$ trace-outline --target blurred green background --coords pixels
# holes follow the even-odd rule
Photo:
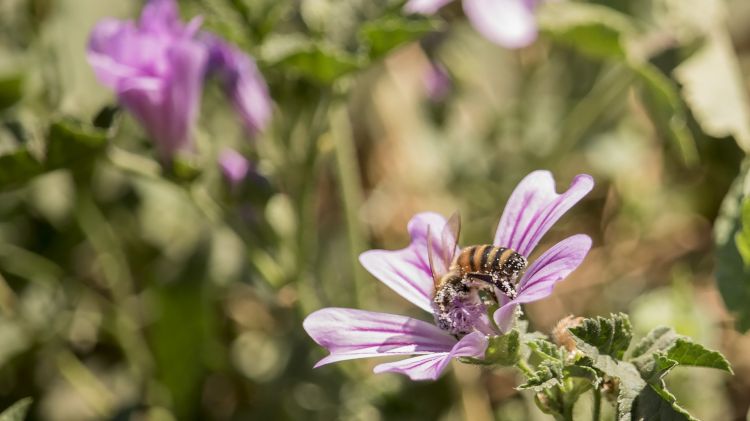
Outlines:
[[[750,4],[745,0],[617,0],[554,2],[539,9],[540,38],[533,46],[514,52],[487,42],[467,24],[456,4],[434,19],[401,17],[399,0],[195,0],[180,2],[183,16],[204,15],[204,27],[236,43],[257,58],[275,103],[273,127],[249,141],[215,85],[206,88],[194,155],[182,170],[165,171],[154,157],[153,146],[130,116],[113,112],[114,96],[97,83],[85,59],[86,36],[102,17],[134,18],[142,3],[111,0],[0,0],[0,387],[0,408],[29,395],[35,399],[28,419],[51,420],[489,420],[551,420],[534,407],[532,394],[516,392],[516,373],[457,364],[440,381],[416,383],[394,374],[372,375],[373,360],[346,362],[313,370],[312,365],[326,353],[303,332],[302,319],[317,308],[337,306],[424,316],[360,268],[355,256],[370,248],[402,248],[408,241],[405,224],[416,211],[462,212],[462,244],[489,243],[507,197],[520,179],[535,168],[551,169],[562,190],[578,172],[593,174],[597,187],[545,237],[541,249],[573,233],[587,233],[595,244],[584,264],[547,299],[526,307],[532,327],[548,333],[562,316],[628,312],[640,334],[664,323],[727,355],[736,373],[733,377],[709,370],[675,371],[670,387],[693,415],[705,420],[745,420],[750,401],[750,335],[741,333],[748,320],[727,309],[716,282],[717,258],[712,231],[723,200],[738,174],[750,140],[750,108],[746,99],[750,70]],[[219,151],[228,145],[241,151],[253,161],[256,174],[238,190],[227,187],[215,162]],[[431,99],[425,81],[433,62],[441,62],[451,77],[447,95]],[[722,289],[739,300],[750,299],[747,276]]]

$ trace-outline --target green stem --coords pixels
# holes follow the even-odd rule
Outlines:
[[[529,366],[527,362],[525,360],[521,359],[520,359],[516,365],[527,377],[533,374],[534,372]]]
[[[332,139],[334,144],[335,155],[347,228],[347,234],[351,252],[350,257],[353,273],[355,288],[355,303],[360,305],[374,294],[373,285],[367,282],[358,262],[358,257],[365,247],[365,241],[359,217],[359,211],[362,207],[363,197],[362,186],[358,162],[352,136],[352,130],[345,101],[339,100],[337,104],[333,107],[330,114]]]
[[[594,396],[593,410],[592,417],[592,421],[599,421],[601,414],[601,390],[596,386],[593,390]]]

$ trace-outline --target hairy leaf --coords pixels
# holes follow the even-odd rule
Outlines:
[[[669,359],[673,360],[682,365],[695,366],[720,369],[732,373],[729,363],[721,353],[707,349],[701,345],[693,342],[686,338],[678,338],[668,351],[666,355]]]
[[[529,389],[539,393],[544,390],[561,384],[564,377],[562,365],[554,361],[546,360],[541,362],[537,368],[538,370],[528,377],[526,382],[518,387],[519,390],[525,390]]]
[[[601,317],[585,319],[580,326],[569,329],[572,334],[585,343],[595,347],[600,354],[605,354],[618,359],[622,358],[630,343],[632,336],[632,329],[628,316],[621,313],[616,315],[612,314],[609,319]]]
[[[518,362],[520,355],[520,335],[517,330],[513,330],[504,335],[493,337],[490,340],[485,355],[485,361],[492,364],[507,366],[511,366]]]
[[[649,385],[642,390],[638,397],[637,402],[633,409],[633,415],[637,420],[652,421],[698,421],[677,404],[674,396],[670,394],[667,390],[659,386]]]

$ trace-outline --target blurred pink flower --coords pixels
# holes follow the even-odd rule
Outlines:
[[[529,45],[537,38],[537,27],[534,15],[537,0],[462,0],[464,12],[474,28],[486,38],[491,41],[507,48],[520,48]],[[409,0],[404,7],[405,12],[429,15],[434,14],[441,8],[453,0]]]
[[[250,163],[243,155],[232,149],[227,148],[222,151],[219,157],[219,165],[223,175],[230,185],[235,186],[239,185],[247,176],[251,168]]]
[[[425,73],[424,80],[425,88],[427,96],[431,101],[436,102],[442,101],[449,93],[452,87],[452,81],[450,75],[443,65],[437,62],[431,62],[429,67]]]
[[[192,147],[191,133],[197,117],[204,80],[211,73],[218,73],[225,81],[225,88],[247,126],[256,131],[266,125],[270,112],[270,100],[265,83],[251,59],[240,51],[199,32],[201,18],[195,18],[186,24],[180,21],[176,0],[152,0],[147,2],[137,22],[106,19],[99,22],[92,31],[88,47],[88,60],[100,82],[115,91],[122,105],[131,112],[153,139],[162,158],[169,159],[175,152]],[[214,59],[220,55],[222,60]]]
[[[544,253],[529,267],[518,282],[516,297],[512,300],[497,291],[500,308],[493,314],[494,324],[490,321],[483,302],[459,303],[455,308],[455,323],[468,334],[455,336],[431,323],[408,317],[354,309],[326,308],[310,314],[303,323],[305,330],[316,342],[330,351],[330,355],[319,361],[315,367],[339,361],[369,357],[419,355],[398,361],[377,365],[373,371],[402,373],[414,380],[437,379],[454,357],[484,358],[489,336],[502,334],[510,329],[516,307],[520,304],[538,300],[550,295],[555,285],[579,266],[591,247],[591,239],[585,235],[574,235],[560,242]],[[561,194],[556,194],[553,176],[548,171],[535,171],[523,179],[509,199],[497,230],[493,245],[511,248],[528,257],[544,235],[559,218],[593,188],[593,179],[587,175],[576,176],[568,190]],[[441,215],[433,213],[419,213],[410,220],[408,228],[412,241],[407,248],[395,251],[379,250],[367,251],[360,256],[360,262],[373,275],[403,297],[435,317],[433,300],[435,290],[428,257],[428,243],[440,244],[440,236],[446,221]]]

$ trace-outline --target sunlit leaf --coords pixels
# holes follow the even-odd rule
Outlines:
[[[26,417],[28,411],[33,401],[31,397],[27,397],[18,401],[8,408],[1,413],[0,414],[0,421],[23,421]]]
[[[708,134],[715,137],[733,136],[743,150],[750,153],[750,106],[747,95],[746,87],[730,37],[724,29],[717,29],[709,35],[700,49],[675,69],[674,74],[683,87],[683,94],[701,128]]]
[[[721,353],[707,349],[701,345],[693,342],[685,338],[678,338],[672,346],[668,350],[666,356],[670,359],[682,365],[704,367],[718,369],[732,373],[729,363]]]
[[[610,8],[593,4],[572,2],[549,2],[540,7],[537,18],[540,30],[554,40],[569,45],[585,54],[597,57],[612,58],[625,58],[627,54],[623,39],[633,31],[633,26],[628,17]]]

